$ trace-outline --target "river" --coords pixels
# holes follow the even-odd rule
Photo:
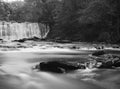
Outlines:
[[[40,62],[45,61],[55,60],[78,61],[82,61],[87,60],[88,56],[91,52],[92,51],[82,50],[76,50],[59,48],[55,48],[51,47],[52,48],[42,49],[34,48],[34,50],[25,48],[23,52],[22,48],[21,51],[1,51],[0,54],[0,89],[120,89],[120,70],[119,68],[115,69],[87,69],[83,70],[79,69],[80,70],[73,71],[69,73],[61,74],[52,73],[48,72],[44,72],[32,69],[34,66]],[[119,54],[118,51],[117,54]]]

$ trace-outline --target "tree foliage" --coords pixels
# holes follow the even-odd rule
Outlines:
[[[100,39],[101,38],[103,42],[103,38],[100,36],[104,34],[104,32],[110,35],[111,36],[109,36],[109,42],[116,42],[120,40],[120,6],[119,7],[120,1],[118,0],[63,0],[64,4],[63,3],[62,11],[59,18],[58,22],[58,26],[62,29],[61,34],[63,34],[62,37],[65,38],[73,40],[79,40],[77,39],[84,41],[99,41]],[[104,40],[105,42],[106,40],[104,38]],[[106,37],[107,39],[108,37]]]
[[[51,30],[50,31],[49,38],[56,38],[73,40],[88,41],[99,41],[116,42],[120,42],[120,0],[25,0],[25,2],[18,2],[8,3],[0,2],[0,20],[9,20],[21,22],[25,21],[34,22],[39,22],[50,26]]]

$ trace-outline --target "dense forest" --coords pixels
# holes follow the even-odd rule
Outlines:
[[[48,35],[48,39],[65,40],[78,41],[97,42],[120,43],[120,0],[25,0],[24,2],[20,1],[12,2],[10,3],[2,2],[2,0],[0,2],[0,20],[5,21],[9,21],[26,22],[24,21],[31,22],[37,22],[49,25],[50,29],[50,33]]]

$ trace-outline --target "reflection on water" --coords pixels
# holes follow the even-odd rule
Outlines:
[[[35,70],[33,72],[32,68],[36,63],[37,65],[40,61],[57,60],[68,60],[66,61],[73,60],[77,60],[79,61],[82,57],[86,57],[78,54],[74,55],[69,54],[71,53],[66,54],[52,53],[48,53],[44,54],[40,53],[28,53],[18,52],[16,53],[1,53],[0,56],[1,54],[0,62],[1,60],[0,73],[0,89],[119,89],[120,85],[120,71],[118,67],[118,69],[110,70],[102,70],[94,69],[90,70],[90,69],[83,70],[79,70],[75,71],[65,74],[56,74],[52,73],[42,72]]]

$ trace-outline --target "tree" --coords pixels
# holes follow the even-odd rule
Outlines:
[[[114,1],[116,0],[63,0],[64,2],[61,14],[60,15],[58,22],[58,26],[60,27],[61,33],[65,34],[62,36],[64,36],[63,38],[67,37],[70,38],[72,34],[72,39],[77,38],[84,39],[84,41],[92,41],[97,40],[102,33],[107,32],[109,35],[110,33],[111,40],[112,38],[116,41],[120,39],[119,30],[120,25],[119,24],[120,21],[119,16],[120,18],[119,13],[120,13],[119,8],[120,8],[119,3],[120,1],[118,0]]]
[[[42,13],[39,17],[39,22],[43,23],[44,24],[49,25],[50,29],[52,30],[52,29],[56,22],[58,16],[59,10],[61,8],[57,8],[61,5],[61,2],[57,0],[50,0],[52,1],[46,0],[41,0],[43,1],[41,7],[42,5]]]
[[[11,13],[11,10],[9,6],[8,7],[8,3],[3,3],[5,2],[0,1],[0,19],[3,20],[9,20],[9,17]]]

